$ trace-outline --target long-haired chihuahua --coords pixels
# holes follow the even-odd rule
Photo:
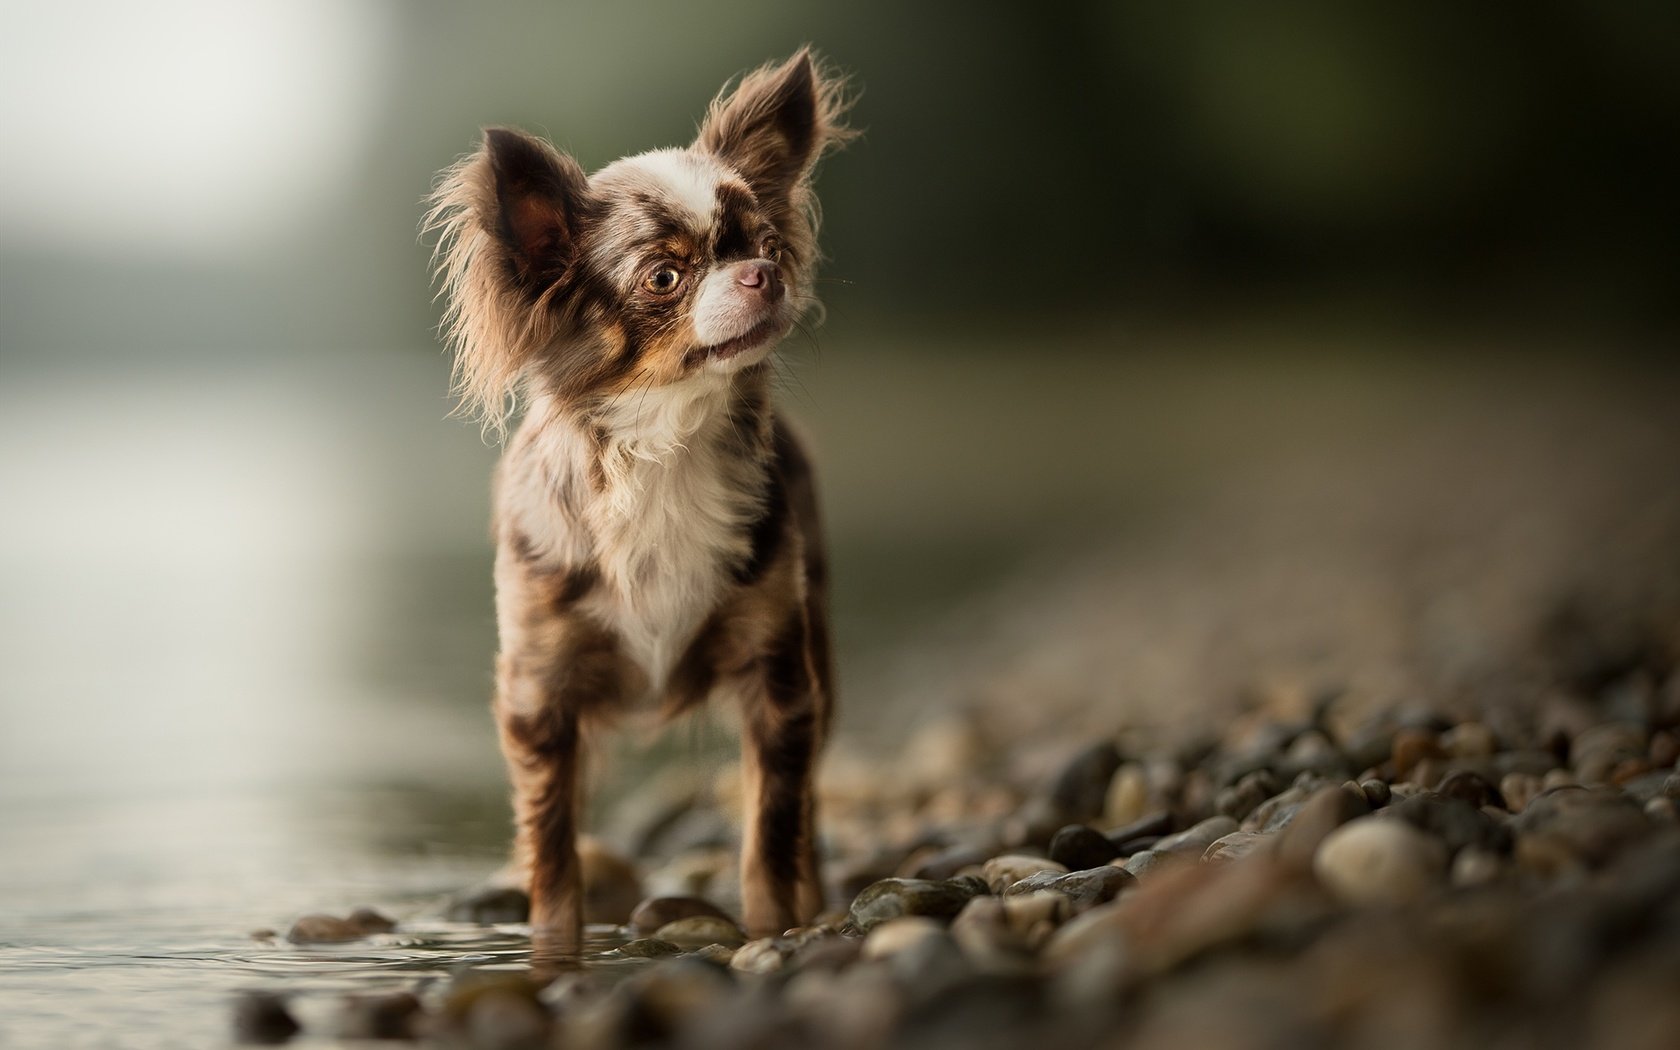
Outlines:
[[[712,102],[693,144],[627,156],[588,176],[572,158],[540,139],[510,128],[487,129],[480,147],[440,175],[425,225],[439,235],[435,261],[461,402],[499,433],[522,411],[495,473],[493,524],[499,649],[493,710],[513,788],[516,866],[528,883],[534,930],[569,952],[581,946],[582,891],[576,842],[585,743],[593,730],[647,701],[672,716],[714,697],[740,705],[746,806],[741,863],[744,921],[752,936],[771,935],[812,919],[824,905],[815,842],[814,770],[833,708],[824,547],[808,458],[771,405],[772,351],[813,305],[818,210],[810,179],[821,156],[846,140],[844,83],[804,51],[746,75]]]

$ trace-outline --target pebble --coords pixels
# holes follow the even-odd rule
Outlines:
[[[322,913],[307,914],[296,919],[286,933],[286,940],[298,944],[323,943],[343,943],[358,940],[375,933],[385,933],[394,930],[396,925],[394,921],[372,909],[358,908],[345,918]]]
[[[507,886],[485,886],[469,890],[452,899],[446,910],[446,917],[451,921],[491,925],[525,923],[529,920],[530,898],[524,889]]]
[[[1136,880],[1131,873],[1120,867],[1105,865],[1096,868],[1062,874],[1047,871],[1032,875],[1006,888],[1003,896],[1008,897],[1045,891],[1056,893],[1066,899],[1070,914],[1078,914],[1112,900]]]
[[[1647,835],[1651,827],[1640,805],[1614,789],[1571,787],[1546,792],[1534,800],[1516,820],[1518,860],[1526,867],[1542,871],[1556,871],[1581,866],[1590,868],[1604,865],[1623,848]]]
[[[1455,887],[1470,888],[1485,886],[1497,882],[1505,873],[1506,861],[1496,853],[1472,846],[1461,850],[1453,859],[1450,874],[1450,881]]]
[[[733,923],[733,918],[709,901],[697,897],[682,896],[678,897],[651,897],[640,902],[630,913],[628,924],[632,932],[638,935],[648,935],[666,925],[682,919],[705,916]]]
[[[621,958],[654,959],[677,955],[683,952],[683,947],[669,941],[653,937],[641,937],[629,941],[612,950]]]
[[[1068,871],[1084,870],[1103,865],[1118,855],[1118,847],[1105,835],[1085,825],[1072,823],[1060,829],[1051,840],[1048,851],[1050,859]]]
[[[938,939],[948,937],[942,924],[926,916],[907,916],[883,922],[870,931],[863,941],[861,957],[867,960],[879,960],[902,952],[929,939]]]
[[[1019,854],[1005,854],[986,861],[982,866],[981,876],[992,893],[1000,893],[1010,885],[1031,875],[1046,871],[1064,875],[1070,869],[1048,858]]]
[[[1103,814],[1111,783],[1123,760],[1118,748],[1112,741],[1104,741],[1093,745],[1076,754],[1055,778],[1049,794],[1050,800],[1065,822],[1084,822],[1099,818]]]
[[[1491,756],[1497,751],[1497,739],[1492,730],[1480,722],[1466,721],[1443,731],[1438,742],[1448,755],[1457,758],[1479,758]]]
[[[240,994],[234,1004],[232,1022],[233,1038],[236,1043],[260,1045],[278,1045],[286,1042],[301,1031],[301,1027],[291,1013],[283,997],[271,992],[251,991]]]
[[[980,896],[972,899],[951,924],[950,935],[970,959],[993,968],[1011,969],[1041,946],[1067,916],[1067,901],[1056,893],[1038,892],[1006,898]]]
[[[744,932],[731,920],[703,914],[675,920],[662,926],[652,935],[654,939],[665,941],[683,947],[700,947],[711,944],[719,944],[729,948],[738,948],[747,941]]]
[[[1349,761],[1324,733],[1315,730],[1309,730],[1298,735],[1285,752],[1281,766],[1284,775],[1296,775],[1306,773],[1335,778],[1345,778],[1352,772]]]
[[[1270,769],[1260,769],[1246,774],[1229,787],[1222,789],[1216,797],[1215,806],[1218,812],[1240,822],[1262,803],[1277,793],[1281,787]]]
[[[1390,806],[1385,812],[1436,837],[1452,852],[1472,845],[1492,851],[1506,853],[1511,849],[1511,831],[1505,824],[1469,802],[1426,791]]]
[[[578,858],[584,889],[583,913],[585,923],[621,925],[627,923],[632,912],[644,896],[641,880],[636,866],[597,839],[586,835],[578,840]]]
[[[1420,761],[1430,758],[1441,758],[1445,755],[1434,732],[1417,728],[1405,728],[1394,734],[1390,759],[1398,779],[1409,779]]]
[[[1237,821],[1225,815],[1216,815],[1200,822],[1181,832],[1163,837],[1153,848],[1156,852],[1167,853],[1182,851],[1200,854],[1215,841],[1240,829]]]
[[[1502,809],[1508,808],[1499,789],[1478,773],[1463,768],[1447,774],[1435,788],[1436,793],[1446,797],[1460,799],[1478,808],[1491,806]]]
[[[1219,838],[1208,846],[1202,857],[1204,863],[1225,863],[1239,859],[1259,849],[1275,845],[1276,839],[1269,835],[1257,832],[1239,830]]]
[[[1105,836],[1113,843],[1121,855],[1125,854],[1127,846],[1139,839],[1156,839],[1172,832],[1174,825],[1172,814],[1164,809],[1143,816],[1105,832]]]
[[[1370,812],[1371,807],[1364,789],[1350,783],[1320,788],[1306,801],[1279,834],[1275,847],[1277,855],[1284,863],[1303,869],[1311,866],[1315,854],[1325,838],[1337,828]]]
[[[1375,809],[1385,806],[1390,802],[1391,792],[1388,783],[1379,779],[1366,779],[1359,784],[1370,808]]]
[[[336,1038],[358,1040],[413,1040],[419,1037],[423,1012],[422,1002],[412,992],[394,992],[383,994],[347,996],[341,1003],[336,1029]]]
[[[1200,855],[1185,850],[1165,851],[1152,849],[1142,851],[1127,858],[1121,868],[1141,883],[1152,879],[1179,866],[1189,863],[1192,859],[1199,861]]]
[[[1509,772],[1502,777],[1500,783],[1500,793],[1509,811],[1513,813],[1522,813],[1543,788],[1540,776],[1523,772]]]
[[[975,880],[952,879],[941,881],[892,878],[882,880],[867,888],[854,899],[849,910],[849,919],[854,926],[866,933],[885,921],[901,917],[918,915],[936,919],[952,919],[976,893],[985,892],[985,884]]]
[[[1342,901],[1358,905],[1404,904],[1421,898],[1441,884],[1447,868],[1448,851],[1444,843],[1403,821],[1382,816],[1368,816],[1346,823],[1326,836],[1314,857],[1313,870],[1320,882]]]
[[[1118,770],[1110,783],[1103,806],[1102,820],[1105,825],[1126,825],[1149,819],[1146,814],[1150,798],[1149,786],[1146,773],[1143,767],[1135,763],[1125,763]]]
[[[732,971],[756,974],[766,974],[781,970],[792,951],[790,947],[782,938],[764,938],[747,942],[735,951],[729,965]]]
[[[498,1050],[536,1050],[547,1043],[553,1027],[553,1016],[540,998],[544,982],[527,974],[471,973],[456,981],[446,994],[437,1016],[443,1031],[457,1036],[456,1042],[475,1048],[494,1048]]]

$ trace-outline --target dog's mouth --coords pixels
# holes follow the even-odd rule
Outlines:
[[[710,346],[697,348],[689,354],[691,362],[713,361],[718,362],[730,360],[747,351],[758,347],[778,336],[783,326],[778,318],[771,316],[740,335]]]

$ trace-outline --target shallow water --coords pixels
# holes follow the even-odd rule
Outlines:
[[[340,994],[399,988],[466,968],[524,968],[529,944],[519,928],[488,930],[440,922],[446,896],[485,877],[503,862],[508,821],[500,761],[486,707],[494,639],[485,520],[491,449],[444,412],[442,363],[428,355],[337,369],[264,368],[204,377],[9,376],[0,390],[0,488],[9,498],[0,527],[0,1047],[212,1046],[228,1038],[232,1000],[241,989],[266,988],[292,995],[307,1032],[327,1031]],[[401,932],[350,945],[298,947],[251,932],[283,929],[299,914],[367,905],[399,919]],[[852,603],[841,641],[853,655],[902,623]],[[974,585],[974,575],[923,557],[933,592]],[[706,753],[712,742],[690,738],[658,753],[659,761]],[[613,771],[621,784],[639,779],[633,754]],[[592,949],[617,943],[598,930]]]

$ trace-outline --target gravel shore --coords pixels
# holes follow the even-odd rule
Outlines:
[[[656,777],[609,808],[584,854],[592,929],[617,946],[559,974],[464,972],[398,996],[348,998],[317,1036],[405,1038],[458,1047],[912,1048],[1043,1047],[1664,1048],[1680,1045],[1680,496],[1673,479],[1678,425],[1659,412],[1574,408],[1569,398],[1484,418],[1473,392],[1424,399],[1433,415],[1413,428],[1370,428],[1266,470],[1252,464],[1149,533],[1030,566],[1015,584],[920,639],[897,669],[869,681],[824,769],[821,792],[830,911],[814,926],[747,941],[734,894],[738,778]],[[518,922],[524,898],[506,890],[462,895],[449,909],[454,921]],[[235,1033],[252,1041],[290,1039],[283,1002],[241,1001]],[[311,917],[302,930],[349,937],[366,916]]]

